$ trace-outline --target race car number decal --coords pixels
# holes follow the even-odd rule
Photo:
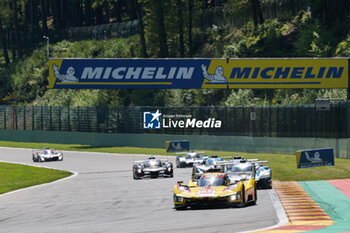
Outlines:
[[[203,189],[201,190],[200,190],[197,192],[198,196],[203,196],[201,197],[206,196],[213,196],[216,192],[215,190],[211,189]]]

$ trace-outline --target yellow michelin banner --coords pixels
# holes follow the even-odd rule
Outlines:
[[[349,74],[348,59],[334,59],[336,58],[324,59],[292,58],[290,59],[239,59],[219,60],[212,60],[208,69],[208,78],[203,81],[202,88],[347,88],[348,84]],[[214,81],[210,81],[220,78],[226,82]]]
[[[348,88],[349,72],[349,58],[265,58],[233,59],[203,59],[198,59],[49,59],[49,88],[63,89],[68,88],[161,88],[169,89],[174,88],[180,89],[221,88],[262,88],[266,89],[283,88]]]

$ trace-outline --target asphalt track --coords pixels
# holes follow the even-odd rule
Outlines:
[[[39,165],[65,170],[75,171],[79,174],[73,178],[47,185],[39,186],[3,195],[0,195],[0,233],[69,233],[148,232],[243,232],[270,227],[280,222],[275,210],[271,190],[258,190],[258,200],[257,205],[244,208],[230,208],[202,209],[179,211],[173,209],[172,195],[174,186],[178,180],[188,181],[191,172],[189,168],[175,169],[174,178],[166,178],[133,180],[131,171],[132,161],[147,158],[147,155],[118,155],[98,153],[64,152],[64,161],[58,162],[33,163],[31,159],[31,150],[23,149],[0,148],[0,160]],[[168,157],[174,163],[174,157]]]

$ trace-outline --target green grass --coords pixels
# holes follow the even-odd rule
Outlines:
[[[350,160],[346,159],[335,159],[335,166],[328,166],[311,168],[299,169],[296,168],[296,160],[295,155],[277,154],[265,154],[243,153],[237,152],[217,151],[205,150],[208,155],[215,154],[222,157],[231,156],[238,154],[246,158],[257,158],[263,160],[268,160],[273,173],[273,179],[283,181],[297,181],[318,180],[341,179],[350,179]],[[60,150],[77,151],[104,152],[110,153],[133,154],[169,155],[177,155],[174,153],[166,153],[165,149],[155,148],[118,147],[94,147],[86,145],[60,144],[36,143],[8,142],[4,141],[0,141],[0,146],[24,148],[41,148],[46,147],[55,148]]]
[[[51,182],[68,176],[72,174],[72,173],[65,171],[36,167],[24,165],[8,163],[4,163],[0,162],[0,194],[27,187],[40,184]]]

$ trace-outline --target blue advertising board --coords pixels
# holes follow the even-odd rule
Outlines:
[[[185,151],[189,151],[190,147],[189,145],[189,141],[187,140],[182,140],[178,141],[166,141],[166,152],[176,152]]]
[[[333,148],[321,148],[323,149],[319,149],[301,150],[296,152],[296,156],[297,168],[306,168],[324,166],[334,166],[334,155]]]

